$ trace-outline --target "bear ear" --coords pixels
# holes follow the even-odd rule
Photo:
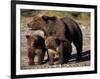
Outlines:
[[[44,15],[43,14],[42,19],[47,22],[49,18],[48,16]]]
[[[28,35],[26,35],[26,38],[29,39],[31,37]]]
[[[52,20],[56,20],[58,18],[55,16],[51,16],[53,17],[49,17],[51,21]]]
[[[54,38],[57,44],[58,44],[59,46],[60,42],[59,38],[55,37],[57,38]]]

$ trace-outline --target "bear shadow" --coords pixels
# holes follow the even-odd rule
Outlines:
[[[77,62],[89,61],[91,56],[90,57],[91,53],[90,50],[88,50],[83,52],[82,53],[82,60]],[[76,62],[77,53],[73,53],[75,54],[72,54],[68,62],[65,63],[67,64],[69,62]],[[47,60],[49,59],[45,60],[42,64],[45,64],[49,61]],[[54,63],[56,60],[57,62],[59,58],[58,57],[54,59]]]
[[[79,62],[86,61],[90,60],[91,55],[90,57],[91,53],[91,51],[89,50],[82,52],[82,60]],[[75,60],[77,56],[77,53],[73,54],[72,53],[70,60],[71,58],[70,62],[77,61]]]

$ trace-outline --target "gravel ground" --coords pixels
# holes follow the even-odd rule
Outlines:
[[[72,43],[73,49],[72,55],[70,60],[71,61],[62,65],[49,65],[48,62],[42,65],[37,65],[29,66],[28,64],[28,60],[29,62],[27,55],[27,47],[25,35],[30,34],[32,35],[34,32],[29,30],[29,28],[27,28],[27,23],[29,23],[32,19],[32,17],[21,17],[21,31],[20,29],[21,33],[21,55],[20,53],[21,56],[20,61],[21,67],[20,65],[21,69],[37,69],[50,68],[54,68],[69,67],[79,67],[86,66],[90,66],[90,25],[88,24],[85,25],[81,24],[80,27],[83,33],[83,56],[84,60],[80,62],[76,62],[75,59],[76,54],[76,50],[73,44]],[[37,56],[35,59],[35,63],[37,60]],[[47,59],[46,55],[45,58],[46,59]]]

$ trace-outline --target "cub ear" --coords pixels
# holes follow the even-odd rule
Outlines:
[[[47,22],[49,18],[48,16],[44,15],[43,14],[42,19]]]
[[[31,37],[28,35],[26,35],[26,38],[29,39]]]

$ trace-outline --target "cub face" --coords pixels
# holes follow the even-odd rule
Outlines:
[[[37,36],[26,35],[27,43],[27,48],[29,48],[33,47],[37,38],[35,37]]]

